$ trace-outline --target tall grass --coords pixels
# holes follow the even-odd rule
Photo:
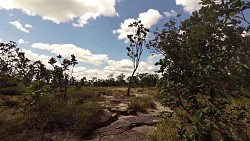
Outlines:
[[[134,110],[138,112],[147,113],[147,109],[151,108],[155,108],[156,106],[152,97],[146,96],[142,96],[144,97],[137,97],[133,99],[130,100],[128,109]]]
[[[155,130],[153,134],[149,135],[149,140],[154,141],[180,141],[180,139],[178,139],[177,134],[178,136],[177,129],[175,126],[175,123],[171,120],[173,119],[162,119],[160,123],[157,125],[157,129]]]

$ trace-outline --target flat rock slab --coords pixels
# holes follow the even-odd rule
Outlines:
[[[121,141],[146,140],[147,136],[148,135],[138,130],[139,131],[135,130],[132,129],[136,127],[147,126],[153,126],[157,124],[158,123],[154,120],[155,118],[156,117],[144,116],[121,116],[117,121],[105,127],[100,128],[96,130],[95,135],[93,140],[106,141]]]

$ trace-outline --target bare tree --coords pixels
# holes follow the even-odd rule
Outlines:
[[[149,29],[145,28],[141,21],[136,21],[132,23],[128,26],[132,28],[132,34],[128,35],[127,36],[130,42],[130,46],[126,48],[128,52],[127,55],[129,56],[133,63],[133,71],[131,76],[129,80],[128,90],[127,91],[126,95],[129,96],[130,94],[130,90],[132,85],[132,81],[135,73],[139,65],[142,52],[143,52],[143,48],[142,48],[145,43],[146,38],[147,34],[149,31]]]

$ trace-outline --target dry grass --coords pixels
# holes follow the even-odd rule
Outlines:
[[[137,97],[130,100],[128,109],[130,109],[134,110],[138,112],[147,113],[147,109],[151,108],[155,109],[153,108],[156,108],[156,106],[152,97],[146,96],[142,96],[144,97]]]
[[[160,123],[158,124],[157,129],[154,133],[149,136],[149,140],[154,141],[180,141],[180,139],[178,139],[177,134],[178,136],[177,131],[177,127],[176,129],[175,124],[172,119],[162,119]]]

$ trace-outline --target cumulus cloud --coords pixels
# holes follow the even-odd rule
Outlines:
[[[0,39],[0,42],[2,42],[2,39]]]
[[[137,20],[141,20],[142,24],[145,24],[143,25],[147,28],[151,28],[150,27],[158,22],[162,16],[159,12],[158,10],[150,9],[146,12],[142,13],[140,13],[138,18],[137,19]],[[123,23],[120,24],[120,28],[116,30],[113,30],[113,34],[118,34],[118,38],[119,40],[123,40],[127,41],[127,35],[131,34],[132,33],[132,29],[129,27],[127,26],[131,23],[135,21],[135,19],[131,18],[127,19],[125,19]]]
[[[108,66],[107,66],[103,69],[107,72],[113,73],[115,72],[117,74],[123,73],[128,75],[132,75],[131,74],[133,70],[133,62],[131,60],[127,59],[123,59],[121,60],[117,60],[119,61],[113,60],[108,60]],[[155,69],[154,67],[155,66],[146,62],[140,62],[137,72],[152,73],[153,73]]]
[[[5,10],[17,9],[21,10],[28,15],[33,16],[40,16],[45,20],[49,20],[54,22],[58,24],[72,21],[77,20],[77,23],[73,23],[73,26],[82,27],[91,19],[95,19],[100,16],[106,16],[111,17],[118,16],[118,14],[115,9],[116,0],[36,0],[32,1],[28,0],[7,0],[9,1],[4,0],[0,0],[0,9],[7,9]]]
[[[31,28],[32,26],[28,24],[24,25],[24,26],[18,21],[12,21],[14,22],[10,22],[8,23],[12,25],[21,31],[28,33],[29,33],[29,30],[26,28]]]
[[[176,12],[173,10],[169,11],[171,12],[164,12],[165,16],[168,17],[177,16],[177,12]]]
[[[183,6],[184,10],[187,12],[191,13],[201,8],[201,5],[198,3],[202,1],[200,0],[176,0],[176,5],[180,5]]]
[[[32,28],[33,26],[29,24],[25,24],[25,27],[28,28]]]
[[[26,41],[23,39],[19,39],[18,42],[20,44],[24,44],[29,42],[27,41]]]
[[[77,79],[81,79],[82,77],[86,77],[87,79],[91,79],[94,77],[96,77],[102,79],[106,79],[108,75],[113,74],[114,78],[122,73],[127,77],[130,76],[133,70],[133,65],[131,60],[127,59],[123,59],[121,60],[108,60],[108,64],[104,68],[98,69],[88,69],[84,67],[76,67],[74,70],[74,74],[73,74]],[[146,62],[140,62],[140,64],[138,68],[137,73],[154,73],[156,69],[157,68],[153,65]]]
[[[91,69],[84,67],[79,64],[76,66],[75,67],[73,71],[73,76],[76,77],[77,80],[79,80],[84,77],[86,77],[88,80],[94,78],[92,77],[96,77],[102,79],[106,79],[108,75],[113,74],[114,78],[122,73],[126,75],[126,77],[130,76],[133,70],[133,64],[131,60],[127,59],[123,59],[121,60],[109,60],[107,61],[107,65],[102,68],[96,69]],[[52,67],[48,62],[51,57],[52,56],[42,55],[33,52],[30,50],[22,49],[22,50],[25,54],[25,56],[31,60],[31,63],[40,60],[48,69],[52,69]],[[154,63],[152,60],[154,60],[160,56],[155,55],[153,56],[149,56],[146,62],[142,61],[141,61],[137,71],[137,73],[155,73],[155,70],[157,70],[157,67],[153,65]],[[79,61],[79,57],[75,58]],[[151,62],[149,61],[150,60],[151,60]]]
[[[108,55],[104,54],[92,54],[88,49],[84,49],[76,46],[73,44],[53,44],[37,43],[33,43],[31,47],[44,50],[50,51],[50,52],[58,55],[59,54],[63,56],[64,57],[70,57],[72,53],[73,54],[75,55],[78,61],[91,64],[98,65],[106,63],[109,58]]]

